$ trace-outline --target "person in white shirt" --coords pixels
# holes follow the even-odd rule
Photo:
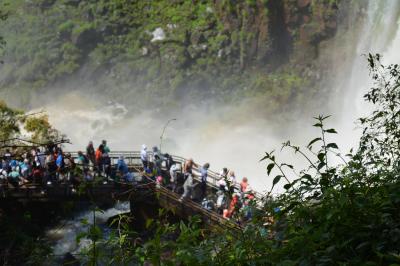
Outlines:
[[[141,160],[144,168],[147,169],[148,165],[148,158],[147,147],[144,143],[142,146],[141,154],[140,152],[141,158]]]

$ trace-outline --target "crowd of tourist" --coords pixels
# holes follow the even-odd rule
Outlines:
[[[230,218],[240,213],[244,213],[247,218],[251,218],[251,210],[247,207],[254,198],[254,194],[245,176],[239,184],[234,171],[223,168],[218,176],[217,189],[211,189],[208,185],[210,163],[206,163],[200,167],[191,157],[182,164],[174,161],[173,157],[168,154],[162,154],[158,147],[153,147],[152,153],[149,153],[146,145],[142,145],[140,153],[141,169],[134,169],[126,163],[124,157],[120,156],[114,165],[110,155],[111,150],[104,139],[96,149],[91,140],[86,148],[86,152],[79,151],[73,159],[72,154],[64,152],[60,146],[50,145],[45,148],[33,148],[27,152],[19,152],[6,150],[1,161],[0,184],[2,190],[12,187],[16,189],[22,186],[34,185],[42,187],[45,194],[46,187],[61,184],[69,184],[75,189],[83,182],[88,182],[99,180],[104,183],[112,181],[135,183],[145,180],[154,182],[159,186],[163,186],[180,195],[180,200],[184,201],[190,199],[196,201],[209,210],[215,210],[226,218]]]

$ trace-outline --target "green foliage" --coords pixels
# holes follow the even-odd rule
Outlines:
[[[57,130],[52,127],[48,120],[48,116],[47,115],[43,115],[41,116],[37,116],[29,117],[26,119],[24,127],[26,131],[32,134],[31,138],[34,142],[41,143],[46,143],[52,141],[54,141],[60,138],[60,134]]]
[[[13,109],[7,106],[5,102],[4,101],[0,101],[0,140],[6,140],[15,137],[20,131],[19,122],[20,124],[23,120],[22,111]]]

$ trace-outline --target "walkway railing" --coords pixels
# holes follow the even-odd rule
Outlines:
[[[141,162],[140,151],[114,151],[109,153],[110,158],[112,164],[117,164],[118,159],[122,156],[124,157],[126,163],[130,166],[141,166],[142,164]],[[209,170],[208,171],[207,185],[216,189],[218,189],[217,183],[220,179],[219,174],[213,171]],[[171,155],[173,159],[176,163],[180,164],[182,170],[184,164],[187,159],[180,156]],[[201,177],[200,171],[200,167],[193,167],[194,178],[199,182]],[[259,200],[263,198],[262,194],[256,191],[253,191],[255,197]],[[154,156],[152,152],[148,152],[149,160],[154,162]],[[76,158],[79,154],[76,152],[70,152],[72,157]],[[234,187],[239,191],[239,184],[237,182]]]

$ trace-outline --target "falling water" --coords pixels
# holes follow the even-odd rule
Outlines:
[[[78,244],[77,239],[78,235],[88,231],[90,225],[94,223],[93,212],[89,207],[87,209],[75,215],[73,219],[68,219],[60,221],[57,226],[51,228],[46,231],[46,239],[51,245],[53,250],[54,260],[58,261],[63,258],[66,254],[72,254],[77,257],[79,257],[80,252],[91,244],[90,240],[86,238],[81,239]],[[107,222],[110,218],[120,214],[126,213],[130,211],[130,207],[129,202],[118,202],[114,207],[107,209],[102,212],[96,211],[96,223],[103,231],[106,236],[110,229],[109,228]]]
[[[341,25],[345,28],[342,33],[339,33],[344,35],[347,42],[341,43],[336,42],[337,48],[333,55],[335,56],[341,52],[340,50],[347,50],[344,54],[347,59],[339,56],[339,61],[335,70],[337,78],[333,83],[341,87],[336,89],[339,93],[343,104],[342,110],[336,110],[336,114],[341,118],[337,126],[342,133],[341,146],[347,149],[355,146],[360,135],[360,130],[356,129],[354,121],[369,112],[371,108],[363,99],[363,96],[371,85],[371,81],[368,70],[366,56],[370,53],[374,54],[378,53],[382,55],[386,64],[395,63],[399,63],[400,55],[400,1],[396,0],[370,0],[368,1],[359,1],[357,6],[358,10],[350,13],[349,25]],[[343,37],[338,41],[343,42]],[[361,23],[360,27],[356,26]],[[340,117],[337,113],[341,113]]]

